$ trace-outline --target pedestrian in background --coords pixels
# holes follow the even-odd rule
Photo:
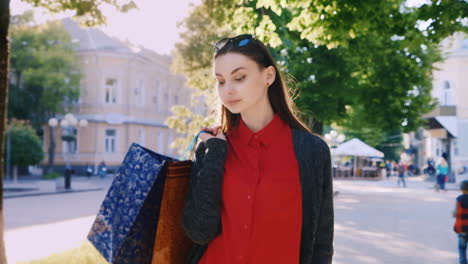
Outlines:
[[[468,264],[467,259],[466,252],[468,240],[468,221],[465,220],[468,219],[468,181],[466,180],[460,184],[460,189],[463,194],[456,198],[456,207],[452,217],[456,218],[454,226],[454,230],[457,234],[458,238],[459,262],[461,264]]]
[[[93,171],[91,166],[89,165],[91,164],[86,163],[86,175],[88,178],[89,179],[92,174],[92,170]]]
[[[99,166],[99,172],[100,178],[104,178],[106,175],[107,171],[107,167],[105,162],[103,161],[102,161]]]
[[[427,164],[426,173],[428,176],[428,177],[432,178],[436,173],[435,165],[433,160],[434,159],[430,158],[427,160]]]
[[[392,171],[392,165],[390,161],[391,160],[386,160],[385,165],[386,172],[386,176],[388,179],[391,175]]]
[[[437,182],[438,188],[436,188],[436,191],[439,191],[439,189],[446,191],[445,188],[445,184],[448,180],[448,165],[447,161],[443,158],[440,158],[439,163],[437,166]]]
[[[381,161],[378,165],[382,178],[388,178],[386,164],[383,160],[382,163]]]
[[[398,175],[399,168],[399,164],[396,161],[392,161],[392,175],[394,176]]]
[[[397,183],[400,188],[400,181],[405,189],[407,187],[406,185],[405,176],[407,168],[404,163],[400,161],[398,168],[398,181]]]

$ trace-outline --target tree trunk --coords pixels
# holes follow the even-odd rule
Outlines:
[[[5,264],[7,264],[5,248],[4,237],[3,239],[4,229],[4,218],[3,209],[1,209],[0,212],[0,232],[1,236],[0,245],[0,263]]]
[[[7,137],[6,146],[7,144],[6,149],[7,153],[6,154],[6,173],[5,178],[7,178],[8,177],[11,181],[11,134],[10,134],[6,132],[6,139]]]
[[[4,235],[3,206],[3,194],[4,164],[4,150],[5,134],[7,111],[8,96],[9,58],[9,47],[8,32],[10,20],[10,0],[2,0],[0,3],[0,136],[0,189],[0,263],[7,263],[5,251]]]
[[[14,165],[13,168],[13,182],[16,183],[18,182],[18,165]]]
[[[48,155],[49,157],[48,162],[48,166],[47,166],[45,171],[44,174],[46,174],[50,171],[53,171],[54,162],[55,152],[55,147],[54,132],[54,128],[50,126],[49,127],[49,144]]]

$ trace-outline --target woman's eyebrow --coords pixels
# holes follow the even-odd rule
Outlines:
[[[238,71],[238,70],[243,69],[247,69],[244,67],[239,67],[235,69],[231,72],[231,75]],[[221,76],[222,76],[222,74],[217,73],[214,75]]]

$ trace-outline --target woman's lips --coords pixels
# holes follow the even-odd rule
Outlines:
[[[226,102],[230,105],[233,105],[241,101],[242,100],[233,100]]]

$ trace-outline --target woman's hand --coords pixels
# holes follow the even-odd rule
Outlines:
[[[200,130],[203,131],[207,131],[211,133],[201,133],[199,137],[203,140],[202,141],[206,143],[206,141],[212,138],[219,138],[225,140],[227,140],[226,139],[225,135],[221,132],[221,126],[218,126],[214,127],[205,127]]]

